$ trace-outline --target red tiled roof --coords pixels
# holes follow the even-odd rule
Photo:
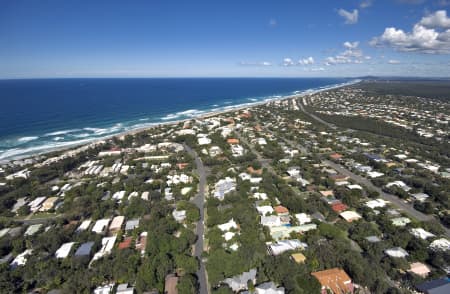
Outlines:
[[[339,213],[346,210],[348,207],[348,206],[344,204],[339,202],[340,203],[336,203],[332,205],[333,212],[334,211],[336,212]]]
[[[289,210],[285,207],[280,205],[275,207],[274,208],[275,212],[278,214],[282,214],[289,213]]]
[[[118,246],[119,249],[125,249],[130,247],[131,246],[132,238],[133,237],[126,237],[123,242],[119,243]]]
[[[353,285],[351,279],[345,271],[339,268],[332,268],[334,269],[322,270],[324,271],[313,272],[312,275],[317,278],[317,279],[324,289],[323,289],[322,293],[327,293],[326,288],[337,294],[344,293],[353,293]]]
[[[337,153],[332,153],[334,154],[330,154],[330,158],[337,160],[342,158],[343,156],[341,154]]]
[[[227,138],[227,143],[230,144],[239,144],[239,140],[234,138],[229,138],[228,140]]]

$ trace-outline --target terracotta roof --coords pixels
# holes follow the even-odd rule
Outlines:
[[[227,143],[230,144],[239,144],[239,140],[235,138],[229,138],[228,140],[227,138]]]
[[[334,194],[333,190],[327,190],[323,191],[320,191],[321,194],[326,197],[330,196],[334,196]]]
[[[320,271],[312,273],[313,276],[317,278],[317,279],[324,289],[330,289],[332,292],[337,294],[344,293],[353,293],[353,286],[351,282],[351,279],[344,270],[338,268],[328,269],[329,270]]]
[[[289,213],[289,210],[285,207],[280,205],[275,207],[274,208],[275,212],[278,214],[284,214]]]
[[[329,157],[336,160],[341,159],[343,156],[341,154],[337,153],[333,153],[332,155],[331,153]]]
[[[177,284],[178,282],[178,277],[177,277],[174,275],[168,275],[167,277],[166,275],[165,282],[164,293],[171,294],[178,294]]]
[[[180,170],[183,169],[189,165],[188,163],[177,163],[178,170],[179,168]]]
[[[119,249],[125,249],[130,247],[131,245],[132,237],[126,237],[123,242],[119,243],[118,246]]]
[[[255,169],[251,166],[250,165],[247,169],[248,172],[252,174],[254,174],[261,175],[262,173],[262,169]]]
[[[334,204],[330,207],[336,212],[339,213],[347,209],[348,207],[348,206],[342,203],[339,202]]]

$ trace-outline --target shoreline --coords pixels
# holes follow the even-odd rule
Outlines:
[[[175,125],[195,119],[203,119],[235,111],[261,106],[276,101],[281,101],[290,99],[303,97],[305,96],[349,86],[359,83],[364,80],[356,79],[345,83],[321,87],[317,89],[310,89],[299,91],[300,93],[270,99],[262,101],[252,102],[241,104],[234,106],[228,106],[221,110],[211,111],[193,117],[171,121],[150,124],[146,126],[139,127],[114,134],[109,135],[100,138],[86,139],[86,142],[80,142],[58,147],[51,148],[32,154],[26,154],[22,156],[13,157],[9,159],[0,159],[0,165],[6,165],[15,161],[19,161],[29,159],[34,159],[38,157],[44,156],[50,153],[57,152],[68,151],[76,147],[86,146],[117,137],[120,137],[128,135],[133,135],[159,127]]]

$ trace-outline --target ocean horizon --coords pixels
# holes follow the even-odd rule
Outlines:
[[[0,111],[0,162],[21,158],[57,149],[86,143],[117,134],[154,125],[193,118],[212,112],[219,112],[252,105],[292,95],[341,85],[353,81],[346,78],[84,78],[69,78],[67,79],[40,79],[0,80],[0,92],[3,96]]]

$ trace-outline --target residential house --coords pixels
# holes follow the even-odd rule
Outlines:
[[[140,251],[142,256],[143,255],[144,255],[146,248],[147,243],[147,239],[148,233],[146,232],[142,232],[138,237],[136,241],[136,247],[135,245],[136,250]]]
[[[283,294],[285,293],[285,289],[282,287],[276,287],[275,283],[273,282],[266,282],[255,287],[254,293],[257,294]]]
[[[170,274],[165,277],[165,279],[164,294],[178,294],[177,283],[178,285],[178,277],[173,274]]]
[[[139,227],[139,221],[141,220],[137,219],[132,219],[127,221],[125,227],[125,231],[129,231],[133,230],[138,227]]]
[[[402,249],[404,248],[397,247],[393,247],[393,248],[386,249],[385,252],[388,256],[395,258],[403,258],[409,255],[406,250]]]
[[[106,233],[106,231],[108,227],[110,220],[111,219],[101,219],[96,221],[92,229],[92,231],[98,234],[102,234]]]
[[[420,262],[414,262],[410,264],[410,269],[407,271],[413,273],[423,278],[427,277],[430,272],[431,272],[428,266]]]
[[[33,250],[31,249],[26,249],[26,250],[14,258],[10,265],[13,269],[14,268],[18,266],[24,266],[26,263],[28,259],[28,256],[32,254]]]
[[[69,254],[72,248],[75,243],[76,242],[68,242],[63,244],[62,244],[60,248],[57,250],[55,254],[56,258],[66,258]]]
[[[283,253],[290,250],[304,249],[308,247],[306,243],[302,242],[301,242],[297,239],[292,239],[288,240],[281,240],[274,243],[270,243],[268,246],[268,251],[270,254],[275,256]]]
[[[257,271],[256,269],[252,269],[247,272],[245,272],[240,275],[225,279],[223,283],[227,284],[234,292],[238,292],[244,290],[246,290],[248,286],[248,282],[251,281],[254,285],[256,282],[256,277]]]
[[[332,293],[336,294],[347,293],[353,293],[354,287],[351,279],[348,275],[343,269],[337,268],[325,270],[322,271],[314,272],[311,274],[318,280],[322,287],[321,293],[323,294]]]
[[[450,293],[450,280],[447,278],[441,278],[443,279],[439,279],[430,281],[417,285],[416,288],[423,293],[428,294],[445,294]]]
[[[297,263],[300,264],[300,263],[304,263],[306,260],[306,256],[305,258],[304,254],[300,253],[293,253],[295,254],[291,254],[292,259]]]
[[[345,211],[339,214],[342,218],[348,222],[351,222],[356,221],[362,218],[362,216],[356,212],[354,211]]]
[[[123,216],[118,216],[114,217],[109,227],[109,230],[110,234],[115,234],[119,231],[120,231],[122,226],[125,219],[125,217]]]

